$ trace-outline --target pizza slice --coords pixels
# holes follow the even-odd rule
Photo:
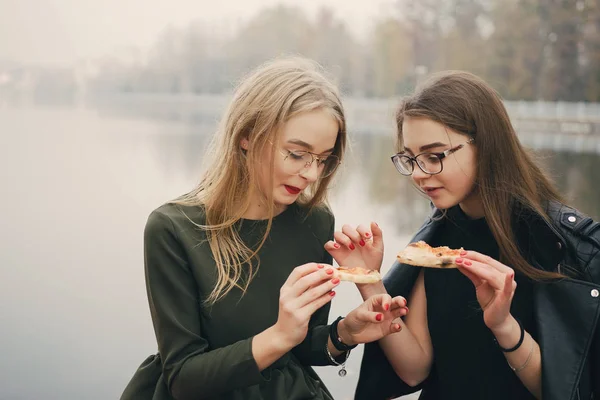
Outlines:
[[[379,272],[374,270],[365,269],[360,267],[355,267],[351,268],[347,267],[343,267],[339,266],[335,271],[335,276],[342,281],[348,281],[356,283],[363,284],[375,283],[382,280],[382,278]]]
[[[419,242],[409,244],[406,248],[398,253],[397,257],[400,262],[411,265],[416,266],[435,268],[457,268],[455,261],[463,250],[463,248],[457,249],[451,249],[446,246],[436,247],[432,247],[424,241],[417,241]]]

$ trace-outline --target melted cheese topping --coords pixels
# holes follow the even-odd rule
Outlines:
[[[408,245],[401,253],[402,257],[420,264],[427,265],[446,265],[454,263],[455,257],[451,256],[439,256],[421,247],[417,247]]]

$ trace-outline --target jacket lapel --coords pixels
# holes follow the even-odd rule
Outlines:
[[[593,297],[591,294],[596,285],[578,280],[566,279],[561,281],[535,285],[534,294],[535,307],[539,334],[538,340],[542,355],[549,355],[542,358],[542,392],[545,400],[555,400],[573,399],[584,364],[600,314],[600,302],[598,297]],[[568,321],[562,317],[568,316]],[[576,362],[565,362],[571,360]]]

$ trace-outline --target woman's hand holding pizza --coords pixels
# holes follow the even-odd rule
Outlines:
[[[484,321],[487,327],[493,331],[498,331],[503,329],[503,327],[511,323],[510,307],[517,285],[514,279],[514,270],[507,266],[492,258],[473,251],[463,251],[458,259],[456,259],[456,263],[460,271],[470,279],[475,286],[477,299],[484,313]]]
[[[397,322],[393,322],[398,318],[406,315],[408,311],[405,298],[400,296],[393,298],[387,294],[381,294],[372,296],[351,312],[338,324],[338,334],[343,343],[350,345],[376,341],[392,333],[400,332],[402,326]]]
[[[280,290],[278,321],[273,327],[278,337],[282,339],[282,345],[290,349],[303,341],[307,334],[310,319],[314,312],[328,303],[335,295],[334,288],[339,285],[340,280],[334,276],[334,269],[331,265],[310,263],[295,268],[290,275]]]
[[[337,262],[339,266],[350,267],[357,267],[379,271],[382,263],[384,247],[382,235],[382,231],[376,223],[372,222],[369,227],[364,225],[360,225],[356,228],[346,224],[342,226],[342,231],[336,231],[334,234],[335,241],[330,241],[325,244],[325,248]]]

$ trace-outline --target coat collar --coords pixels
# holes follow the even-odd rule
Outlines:
[[[556,271],[563,258],[566,247],[566,241],[554,226],[554,224],[559,225],[561,215],[559,203],[550,202],[546,208],[549,215],[550,222],[530,210],[517,208],[513,214],[513,222],[515,229],[517,242],[519,247],[535,267],[549,271]],[[393,289],[393,295],[400,295],[407,296],[410,292],[418,274],[420,268],[396,262],[383,280],[388,290]],[[410,241],[411,242],[422,240],[429,243],[444,222],[445,212],[432,206],[432,214]]]
[[[517,243],[523,254],[527,255],[528,261],[538,268],[554,272],[563,259],[565,250],[567,246],[565,239],[556,227],[560,225],[562,213],[560,203],[551,200],[545,208],[550,220],[546,219],[529,209],[516,207],[512,217]],[[417,233],[411,242],[422,240],[429,241],[443,223],[445,217],[443,211],[432,206],[432,213],[428,220]]]

